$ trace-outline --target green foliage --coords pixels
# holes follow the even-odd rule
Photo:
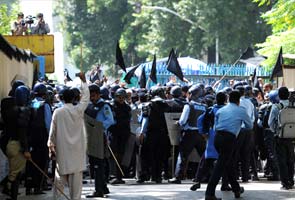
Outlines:
[[[257,46],[263,48],[259,52],[269,57],[264,63],[268,68],[272,67],[275,63],[279,50],[282,45],[283,49],[283,53],[295,54],[295,17],[294,13],[295,7],[295,0],[277,0],[272,6],[270,10],[264,13],[262,16],[266,21],[266,22],[272,26],[272,34],[268,36],[265,42],[257,45]],[[265,4],[265,1],[254,0],[261,3],[259,5]],[[290,64],[291,60],[285,60],[287,64]]]
[[[0,3],[0,34],[6,35],[11,34],[11,25],[16,18],[17,14],[19,11],[19,6],[18,1],[14,0],[1,0]]]
[[[260,42],[264,41],[270,30],[260,17],[260,13],[266,9],[264,7],[258,8],[256,4],[250,1],[240,0],[225,0],[221,1],[211,0],[143,0],[139,1],[135,0],[88,0],[84,1],[76,0],[61,0],[56,2],[56,15],[61,16],[61,21],[60,26],[64,31],[66,39],[66,48],[73,60],[76,66],[80,66],[80,43],[83,42],[83,69],[89,69],[93,63],[101,62],[111,67],[108,73],[112,74],[120,69],[114,67],[115,59],[115,49],[117,40],[119,40],[127,67],[145,61],[152,60],[152,55],[156,53],[158,58],[167,57],[171,48],[175,48],[180,56],[189,56],[199,58],[207,57],[208,50],[215,46],[216,37],[219,37],[219,45],[222,62],[227,63],[232,63],[239,57],[240,53],[248,47]],[[140,12],[136,12],[134,4],[139,2],[141,3],[141,7]],[[169,8],[171,12],[166,12]],[[179,16],[171,13],[174,12]]]

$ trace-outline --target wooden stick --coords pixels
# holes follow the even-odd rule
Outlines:
[[[80,61],[80,70],[83,71],[82,69],[83,59],[83,44],[81,41],[80,48],[80,58],[81,56]]]
[[[108,145],[110,144],[107,144],[108,148],[110,151],[119,169],[122,175],[125,176],[122,169],[121,169],[120,165],[113,152],[110,146]]]
[[[67,200],[71,200],[70,199],[57,185],[58,184],[54,184],[56,183],[50,179],[52,178],[49,178],[47,174],[31,159],[28,160],[44,175],[57,189]]]
[[[225,73],[218,81],[216,81],[212,87],[215,88],[217,85],[218,84],[224,79],[229,71],[237,64],[240,59],[238,59]]]

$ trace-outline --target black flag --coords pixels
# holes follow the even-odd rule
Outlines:
[[[272,71],[272,73],[270,79],[271,80],[273,80],[274,76],[283,76],[283,72],[282,68],[283,62],[283,57],[282,48],[281,46],[279,53],[279,55],[278,55],[276,63]]]
[[[154,55],[154,59],[153,59],[151,71],[149,77],[156,85],[157,83],[157,78],[156,73],[157,75],[156,66],[156,55]]]
[[[264,99],[264,94],[262,89],[259,83],[258,78],[257,72],[257,68],[255,68],[254,71],[252,79],[253,88],[257,88],[261,94],[263,99]]]
[[[166,64],[167,66],[170,59],[173,51],[174,52],[175,52],[173,48],[172,48],[170,52],[169,53],[168,58]]]
[[[259,54],[252,48],[250,47],[248,47],[244,53],[240,56],[239,61],[243,63],[255,65],[253,66],[259,66],[261,62],[265,60],[266,58],[267,60],[267,57]]]
[[[177,59],[176,55],[175,54],[174,49],[172,49],[169,55],[170,59],[169,57],[168,63],[167,70],[174,74],[175,75],[181,80],[184,81],[184,79],[182,71]]]
[[[140,65],[141,64],[139,64],[135,66],[129,71],[128,72],[125,76],[124,79],[126,83],[131,84],[130,79],[131,81],[131,79],[134,74],[134,73],[136,70]]]
[[[116,65],[119,65],[122,70],[126,72],[126,69],[123,57],[122,52],[119,45],[119,41],[117,41],[116,54]]]
[[[141,75],[140,78],[140,83],[139,81],[140,88],[145,88],[146,86],[146,78],[145,69],[145,65],[142,69]]]

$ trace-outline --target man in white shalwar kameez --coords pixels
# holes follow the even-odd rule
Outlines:
[[[55,183],[60,186],[59,188],[63,190],[63,185],[68,185],[71,200],[81,200],[83,174],[82,173],[86,168],[86,140],[84,132],[84,119],[83,121],[84,112],[88,105],[89,101],[89,92],[84,73],[80,73],[79,76],[82,81],[81,88],[81,99],[79,104],[73,106],[74,95],[72,90],[68,89],[64,92],[64,106],[55,110],[53,114],[48,143],[49,148],[51,153],[56,156],[57,170]],[[57,198],[57,191],[55,187],[54,198]]]

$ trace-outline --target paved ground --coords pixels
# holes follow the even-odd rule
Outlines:
[[[206,183],[202,185],[201,189],[195,192],[189,190],[192,183],[191,181],[184,181],[181,185],[167,184],[169,183],[158,184],[148,183],[139,185],[135,183],[135,180],[127,179],[125,185],[119,185],[115,186],[109,185],[109,188],[111,192],[108,196],[108,199],[113,200],[180,200],[184,199],[195,200],[199,200],[204,199],[204,195],[206,187]],[[280,183],[278,182],[261,181],[257,182],[250,182],[246,184],[240,184],[245,187],[245,192],[242,196],[242,200],[295,200],[295,189],[290,190],[286,191],[284,190],[280,190]],[[52,199],[52,192],[50,191],[45,195],[24,196],[24,190],[23,186],[20,190],[21,194],[18,199],[21,200],[47,200]],[[221,197],[225,200],[234,200],[233,193],[229,192],[223,192],[219,191],[219,187],[218,185],[216,196]],[[83,194],[82,199],[86,199],[84,195],[91,193],[94,188],[93,183],[83,185]],[[0,199],[2,200],[6,199],[4,195],[0,194]],[[95,198],[98,199],[103,199],[101,198]]]

